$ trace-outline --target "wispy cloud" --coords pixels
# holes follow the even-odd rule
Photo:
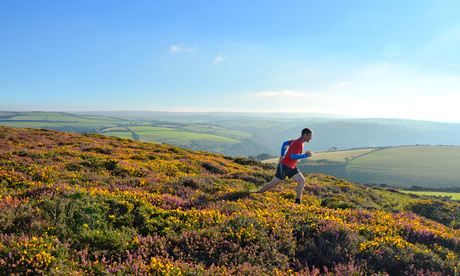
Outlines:
[[[216,64],[222,63],[223,62],[227,59],[224,55],[220,54],[218,55],[213,59],[213,63]]]
[[[387,45],[383,48],[383,56],[387,59],[391,59],[396,58],[401,55],[402,51],[402,48],[400,44],[396,43],[392,43]]]
[[[378,63],[368,65],[350,72],[346,76],[347,80],[327,85],[314,90],[308,88],[300,89],[286,89],[262,91],[255,91],[251,93],[246,93],[240,100],[239,108],[255,109],[259,111],[282,112],[313,112],[345,115],[359,117],[392,117],[446,121],[459,121],[460,117],[457,106],[460,101],[460,79],[457,74],[433,73],[420,70],[416,67],[392,63]]]
[[[248,96],[252,97],[261,98],[269,98],[267,99],[274,98],[291,97],[300,98],[305,97],[307,94],[305,92],[292,90],[282,90],[278,91],[265,91],[257,92],[253,94]]]
[[[460,68],[460,63],[445,63],[446,66],[455,67],[456,67]]]
[[[341,81],[343,82],[339,82],[332,85],[333,88],[342,88],[351,86],[352,83],[349,81]]]
[[[193,52],[196,51],[192,48],[187,46],[188,45],[182,44],[173,44],[169,46],[169,52],[173,53],[184,52]]]
[[[452,54],[446,55],[449,53],[456,53],[458,48],[460,44],[460,26],[457,25],[440,33],[432,38],[432,39],[428,41],[423,45],[421,47],[418,54],[422,57],[445,57],[447,56],[452,57]]]

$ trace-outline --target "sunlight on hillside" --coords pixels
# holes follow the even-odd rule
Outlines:
[[[0,233],[0,270],[2,274],[31,272],[42,274],[101,274],[105,273],[178,274],[263,274],[318,273],[320,268],[339,273],[387,272],[391,274],[406,271],[410,273],[446,272],[452,274],[458,270],[460,233],[459,203],[439,199],[419,197],[385,189],[372,189],[324,175],[308,175],[302,205],[293,205],[295,183],[288,181],[274,191],[259,195],[250,192],[270,180],[274,171],[271,167],[248,159],[185,150],[168,145],[145,143],[96,135],[82,135],[51,131],[0,127]]]

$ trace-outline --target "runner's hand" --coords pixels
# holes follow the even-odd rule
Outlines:
[[[313,154],[313,152],[309,150],[306,151],[307,157],[311,157]]]

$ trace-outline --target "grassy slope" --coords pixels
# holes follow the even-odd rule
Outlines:
[[[307,159],[307,161],[314,161],[327,160],[333,162],[345,162],[352,159],[357,158],[365,154],[367,154],[375,150],[376,149],[370,148],[368,149],[346,150],[340,151],[328,152],[324,152],[317,154],[316,154],[310,158]]]
[[[166,143],[186,145],[190,144],[192,140],[206,141],[210,141],[220,143],[237,143],[240,141],[235,139],[217,135],[204,133],[194,132],[179,129],[175,128],[155,127],[151,126],[134,126],[129,128],[134,132],[139,135],[140,140],[145,141],[168,142]]]
[[[31,271],[42,273],[147,273],[156,274],[184,272],[194,274],[215,274],[246,273],[255,275],[294,271],[305,273],[314,271],[313,267],[326,267],[338,274],[345,274],[384,271],[391,273],[441,271],[453,274],[458,268],[460,250],[459,203],[404,194],[396,191],[368,188],[324,175],[306,175],[307,183],[302,205],[293,205],[295,184],[289,181],[273,191],[261,195],[247,193],[271,179],[274,171],[262,164],[245,159],[234,159],[220,155],[186,150],[167,145],[146,143],[97,135],[83,135],[31,129],[16,129],[0,127],[0,270],[1,274]]]
[[[106,127],[112,127],[121,124],[125,124],[129,122],[126,120],[109,117],[97,116],[76,115],[67,113],[55,112],[15,112],[11,113],[1,114],[2,116],[0,124],[6,126],[21,127],[26,128],[30,127],[39,128],[61,129],[66,127],[84,131],[91,131],[95,132],[99,129]]]
[[[401,192],[419,195],[431,196],[440,197],[447,197],[452,199],[453,200],[460,200],[460,193],[456,192],[447,192],[429,191],[419,191],[401,190]]]
[[[352,160],[347,166],[347,170],[352,180],[379,183],[384,183],[392,185],[402,185],[411,186],[413,185],[434,187],[439,185],[446,186],[460,186],[460,172],[458,169],[460,166],[460,147],[456,146],[430,146],[428,147],[403,147],[391,148],[375,152]]]

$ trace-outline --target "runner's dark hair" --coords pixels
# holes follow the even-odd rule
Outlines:
[[[304,128],[301,133],[302,137],[304,134],[310,134],[313,132],[308,128]]]

